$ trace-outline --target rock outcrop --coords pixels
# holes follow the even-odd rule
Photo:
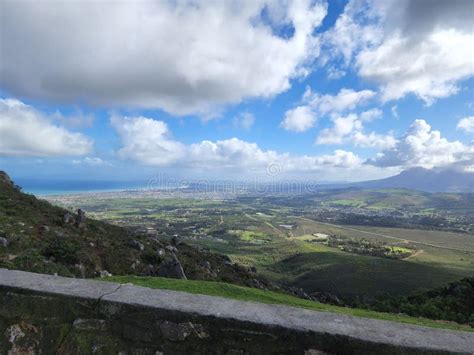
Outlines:
[[[66,224],[71,224],[75,222],[74,216],[68,212],[63,215],[63,223]]]
[[[14,187],[15,186],[13,182],[7,173],[3,171],[0,171],[0,183],[5,185],[8,186]]]
[[[136,249],[140,251],[144,251],[145,247],[144,247],[143,243],[140,242],[136,240],[131,240],[129,243],[129,244],[131,247]]]
[[[76,227],[80,228],[84,228],[85,227],[86,219],[85,213],[82,209],[78,209],[77,212],[77,214],[75,222]]]
[[[158,274],[159,276],[180,279],[187,279],[182,266],[175,253],[172,253],[171,258],[166,259],[161,263],[159,267]]]

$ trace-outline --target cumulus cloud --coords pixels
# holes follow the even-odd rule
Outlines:
[[[357,131],[350,137],[350,141],[356,146],[363,147],[369,147],[382,149],[386,149],[394,147],[397,143],[397,139],[391,134],[380,134],[373,132],[366,134],[361,131]]]
[[[54,124],[54,118],[43,113],[26,104],[14,99],[0,99],[0,155],[7,156],[36,156],[40,157],[53,156],[74,156],[87,154],[92,148],[92,141],[80,133],[75,133]]]
[[[186,147],[178,141],[174,140],[167,126],[163,121],[159,121],[144,117],[122,117],[117,115],[113,115],[110,120],[112,127],[116,130],[124,146],[117,152],[120,157],[127,159],[135,160],[147,165],[166,165],[170,163],[184,158],[186,153]]]
[[[298,132],[303,132],[313,127],[318,117],[322,117],[329,114],[335,114],[354,109],[359,106],[365,103],[374,97],[376,93],[370,90],[355,91],[351,89],[342,88],[336,95],[331,95],[327,94],[323,95],[314,92],[308,87],[305,92],[302,99],[302,105],[290,110],[286,111],[284,120],[281,122],[281,126],[287,130]],[[366,113],[369,115],[379,115],[378,110]]]
[[[242,112],[234,118],[233,122],[234,126],[238,128],[242,128],[248,130],[252,127],[255,122],[255,117],[252,113],[248,112]]]
[[[474,116],[471,116],[469,117],[462,118],[459,122],[458,121],[457,128],[465,131],[469,133],[474,133]]]
[[[410,93],[414,94],[428,104],[439,98],[446,97],[458,92],[458,82],[474,75],[472,51],[474,44],[474,34],[472,30],[472,16],[474,6],[471,0],[458,0],[446,1],[442,0],[424,1],[394,0],[383,1],[367,0],[351,0],[333,28],[324,35],[324,47],[332,53],[331,59],[342,57],[345,68],[353,63],[361,77],[379,84],[383,101],[398,99]]]
[[[112,116],[111,123],[121,139],[122,145],[118,152],[119,156],[146,165],[162,167],[177,167],[210,172],[236,171],[243,172],[264,172],[272,164],[277,164],[285,173],[322,171],[327,168],[353,169],[362,166],[363,159],[351,152],[336,150],[333,154],[314,156],[304,155],[298,156],[260,148],[256,143],[248,142],[235,138],[213,141],[207,140],[187,145],[180,142],[173,138],[165,122],[143,117],[126,117]]]
[[[467,164],[474,161],[474,146],[467,146],[458,141],[449,141],[445,138],[442,138],[440,131],[432,130],[430,125],[425,120],[419,119],[414,121],[404,136],[400,138],[396,145],[392,149],[386,150],[378,157],[367,162],[380,167],[390,167],[397,166],[405,168],[416,167],[422,167],[430,169],[436,167],[445,167],[453,164],[460,165]]]
[[[372,109],[359,114],[350,114],[346,116],[334,116],[331,118],[332,126],[322,130],[316,139],[316,144],[336,144],[351,143],[356,146],[363,147],[370,147],[384,149],[393,147],[397,141],[391,134],[380,134],[373,132],[368,134],[364,133],[364,128],[363,123],[368,122],[377,118],[381,117],[382,113],[379,109]]]
[[[362,129],[362,124],[357,115],[351,114],[345,117],[337,116],[332,119],[333,126],[329,128],[322,130],[316,140],[316,144],[341,144],[345,138],[351,134],[354,131]]]
[[[31,98],[75,103],[79,101],[97,105],[117,107],[160,108],[178,116],[194,113],[209,114],[216,107],[229,103],[237,103],[246,98],[270,97],[289,89],[291,79],[306,76],[311,70],[311,65],[319,52],[319,41],[314,31],[321,23],[326,14],[327,6],[326,2],[309,0],[277,1],[256,0],[237,3],[233,1],[151,1],[129,2],[90,1],[46,2],[12,1],[3,2],[0,38],[2,49],[0,56],[0,85],[9,92]],[[280,31],[288,27],[291,31]]]
[[[372,99],[377,94],[371,90],[366,90],[356,91],[352,89],[343,88],[335,95],[322,95],[315,92],[308,87],[304,95],[303,100],[322,115],[333,113],[341,112],[354,109]]]
[[[280,126],[286,130],[290,131],[299,132],[303,132],[313,127],[316,120],[316,116],[311,107],[306,105],[304,106],[299,106],[290,110],[286,111],[284,119],[281,123]]]

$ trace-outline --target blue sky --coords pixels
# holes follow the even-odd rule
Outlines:
[[[469,1],[333,1],[329,2],[300,0],[286,4],[265,1],[205,2],[195,6],[186,1],[130,2],[44,3],[40,6],[26,1],[2,3],[2,11],[9,14],[0,26],[3,48],[0,54],[0,168],[21,179],[76,180],[143,180],[162,174],[190,179],[206,178],[259,179],[292,178],[320,181],[362,180],[386,177],[405,169],[421,166],[430,169],[455,168],[474,172],[474,60],[473,3]],[[269,166],[278,166],[277,174],[269,173]]]

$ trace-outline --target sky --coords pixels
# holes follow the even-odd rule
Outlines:
[[[220,1],[165,0],[155,1],[26,1],[0,0],[0,167],[15,178],[55,180],[140,180],[163,176],[185,179],[294,179],[318,181],[356,181],[383,178],[411,168],[474,170],[474,2],[469,0],[443,0],[327,1],[320,0],[266,1],[262,0]]]

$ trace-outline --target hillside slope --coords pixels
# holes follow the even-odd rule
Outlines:
[[[182,277],[180,264],[187,278],[199,280],[215,280],[262,288],[269,286],[267,282],[245,267],[231,263],[226,256],[213,253],[178,242],[139,235],[133,235],[127,229],[87,218],[83,220],[76,214],[27,194],[22,193],[20,188],[13,183],[5,172],[0,172],[0,267],[66,276],[83,277],[95,277],[113,275],[132,275]]]

